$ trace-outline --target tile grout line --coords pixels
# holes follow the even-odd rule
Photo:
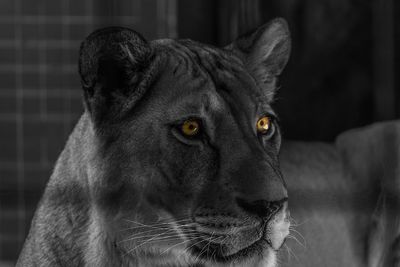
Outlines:
[[[16,120],[17,148],[16,146],[17,154],[17,174],[18,196],[18,232],[17,236],[18,242],[23,243],[25,236],[25,218],[26,220],[24,197],[23,192],[25,175],[24,164],[24,142],[23,138],[24,128],[23,106],[22,95],[23,97],[22,78],[23,69],[22,60],[22,51],[21,47],[22,39],[22,31],[21,26],[18,21],[18,17],[21,13],[21,4],[20,0],[15,0],[14,23],[15,39],[17,44],[20,44],[15,46],[16,53],[15,68],[16,101],[17,109],[16,116]]]
[[[42,121],[47,121],[47,111],[48,107],[47,102],[47,75],[48,71],[47,66],[48,68],[47,59],[47,44],[46,40],[43,40],[44,49],[37,49],[38,56],[38,60],[40,65],[41,72],[40,70],[39,76],[40,108],[40,116]],[[39,139],[39,145],[40,149],[39,154],[39,160],[41,165],[46,161],[47,157],[46,149],[47,145],[45,135],[41,135]],[[47,24],[38,24],[39,36],[46,36],[46,28]],[[40,15],[46,12],[46,3],[44,2],[39,4],[37,10]],[[43,16],[38,15],[35,19],[40,20]]]
[[[64,137],[68,136],[70,129],[71,121],[72,105],[71,103],[72,99],[71,94],[72,94],[71,90],[67,88],[64,93],[65,94],[64,101],[64,105],[65,105],[63,110],[64,118],[63,117]],[[63,47],[65,43],[66,45],[66,41],[69,40],[70,34],[70,28],[67,23],[63,23],[65,24],[62,24],[62,30],[61,28],[62,34],[61,36]],[[62,2],[63,10],[67,10],[67,13],[70,9],[69,0],[63,0]],[[64,48],[62,51],[62,57],[63,61],[67,62],[68,58],[68,54],[66,53]],[[68,21],[68,19],[63,19],[63,21]],[[63,16],[67,16],[64,13]],[[49,160],[48,157],[47,160]]]
[[[41,25],[54,24],[78,25],[85,24],[93,24],[95,20],[97,24],[98,23],[102,23],[108,19],[110,19],[109,16],[95,16],[91,15],[81,16],[66,15],[62,16],[37,15],[36,15],[19,15],[14,17],[10,16],[0,16],[0,22],[5,24],[10,23],[10,24],[14,22],[14,19],[17,19],[19,23],[24,24],[32,24],[36,25],[43,24]],[[140,16],[114,16],[114,18],[118,19],[118,22],[125,23],[134,24],[140,22]]]

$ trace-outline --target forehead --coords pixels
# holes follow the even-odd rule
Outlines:
[[[241,60],[229,51],[201,44],[187,40],[181,41],[170,41],[163,44],[163,52],[167,59],[167,70],[171,77],[174,84],[173,88],[172,101],[178,102],[174,105],[175,109],[179,105],[198,109],[199,107],[217,109],[227,105],[231,108],[239,109],[246,114],[257,112],[257,109],[270,109],[267,95],[263,91],[256,83],[253,77],[249,74]]]

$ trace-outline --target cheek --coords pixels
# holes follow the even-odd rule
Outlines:
[[[132,203],[135,203],[138,192],[135,186],[130,182],[130,178],[126,176],[127,170],[122,166],[115,163],[105,161],[98,164],[98,166],[90,171],[92,177],[90,186],[91,190],[91,194],[99,208],[103,210],[108,216],[113,216],[121,212],[130,211],[132,208]]]
[[[273,154],[278,154],[280,150],[281,142],[281,136],[280,131],[278,127],[276,127],[274,135],[269,139],[263,141],[263,144],[266,149],[266,151],[273,152]]]
[[[202,188],[205,181],[211,178],[217,170],[216,165],[216,158],[212,150],[205,145],[200,146],[183,144],[172,135],[167,133],[163,134],[158,133],[157,137],[150,140],[144,139],[134,143],[135,151],[130,152],[132,162],[131,165],[131,182],[134,187],[141,187],[140,192],[151,205],[160,209],[165,209],[170,211],[179,209],[184,210],[190,209]]]
[[[216,170],[216,166],[217,158],[211,148],[202,143],[195,144],[191,145],[185,144],[179,141],[171,134],[163,145],[161,153],[161,162],[169,171],[169,178],[183,186],[187,186],[192,189],[201,185],[205,181],[211,177]]]
[[[278,152],[280,151],[281,143],[281,139],[282,139],[280,131],[280,130],[277,126],[276,135],[276,148]]]
[[[199,147],[173,143],[174,139],[166,146],[162,148],[158,162],[155,166],[156,177],[153,177],[150,191],[152,203],[156,204],[159,208],[163,208],[168,210],[174,214],[190,210],[198,196],[202,191],[204,182],[211,177],[213,177],[213,173],[216,169],[214,165],[215,161],[212,156],[212,153],[206,149],[199,149]]]

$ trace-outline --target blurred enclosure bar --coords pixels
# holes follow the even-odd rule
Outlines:
[[[398,51],[400,32],[400,1],[389,0],[172,0],[1,0],[0,5],[0,261],[14,262],[23,243],[35,208],[55,162],[73,126],[82,112],[81,92],[77,70],[78,51],[81,40],[95,29],[105,26],[117,25],[130,27],[141,33],[149,40],[157,38],[188,38],[221,46],[228,44],[237,36],[278,16],[286,18],[292,31],[293,47],[292,57],[281,81],[281,86],[275,105],[282,122],[284,137],[293,139],[330,141],[342,131],[378,120],[399,118],[400,112],[399,73],[399,55]]]

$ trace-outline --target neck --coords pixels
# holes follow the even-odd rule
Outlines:
[[[94,223],[93,217],[94,209],[91,199],[88,178],[88,168],[91,155],[91,150],[93,139],[93,132],[91,122],[87,114],[83,114],[69,138],[67,143],[56,164],[38,208],[33,219],[31,229],[20,256],[17,266],[48,265],[54,265],[54,263],[61,263],[70,266],[79,266],[86,263],[87,259],[86,253],[92,245],[91,241],[94,229],[99,234],[101,231]]]

